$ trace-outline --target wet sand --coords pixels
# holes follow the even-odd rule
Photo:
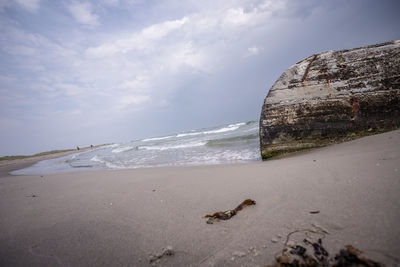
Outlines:
[[[2,173],[0,180],[0,266],[149,266],[150,253],[160,253],[167,245],[172,247],[174,255],[164,256],[152,264],[166,266],[263,266],[273,263],[275,256],[280,254],[289,233],[300,229],[313,231],[301,233],[297,238],[304,234],[309,238],[322,238],[324,247],[335,253],[348,244],[366,252],[366,256],[390,266],[399,265],[400,251],[400,193],[400,131],[398,130],[302,153],[291,157],[257,163],[209,166],[84,172],[51,175],[13,176]],[[232,209],[247,198],[252,198],[258,203],[254,206],[246,207],[229,220],[207,225],[203,215],[218,211]]]
[[[82,149],[78,150],[73,150],[60,152],[37,156],[32,156],[25,158],[21,159],[5,160],[0,161],[0,178],[3,177],[10,175],[10,171],[11,172],[15,170],[19,170],[31,166],[40,161],[57,158],[77,153],[79,153],[92,149],[100,147],[105,145],[96,145],[98,146],[80,148]]]

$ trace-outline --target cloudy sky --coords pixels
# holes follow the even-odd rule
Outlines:
[[[100,0],[96,1],[38,0],[0,0],[0,155],[29,154],[49,150],[113,142],[120,142],[235,122],[259,119],[262,103],[270,87],[285,69],[313,53],[337,49],[351,48],[400,38],[400,1],[350,0],[200,0]]]

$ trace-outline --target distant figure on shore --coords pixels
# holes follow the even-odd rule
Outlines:
[[[77,146],[76,149],[79,150],[80,150],[79,146]]]
[[[93,145],[89,146],[92,148],[93,148]]]

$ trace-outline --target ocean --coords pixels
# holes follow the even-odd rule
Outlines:
[[[166,136],[155,137],[121,143],[117,143],[103,146],[82,152],[59,158],[41,161],[30,167],[12,172],[12,174],[18,175],[25,174],[38,174],[61,173],[79,171],[98,170],[144,168],[154,167],[210,165],[261,161],[259,146],[259,126],[257,121],[250,121],[189,131]]]

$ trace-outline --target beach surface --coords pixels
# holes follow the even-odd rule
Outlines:
[[[321,238],[325,248],[333,255],[346,245],[350,244],[361,250],[370,258],[390,266],[399,266],[400,250],[400,129],[399,130],[296,154],[289,157],[257,163],[205,166],[82,172],[62,174],[15,176],[9,175],[4,168],[0,173],[0,266],[147,266],[151,265],[170,266],[265,266],[273,263],[284,247],[287,240],[308,238],[314,240]],[[258,202],[255,206],[246,207],[229,220],[207,224],[204,215],[234,208],[248,197]],[[169,245],[175,255],[165,255],[150,264],[151,254],[159,254]],[[16,162],[12,168],[23,167],[24,162]]]

